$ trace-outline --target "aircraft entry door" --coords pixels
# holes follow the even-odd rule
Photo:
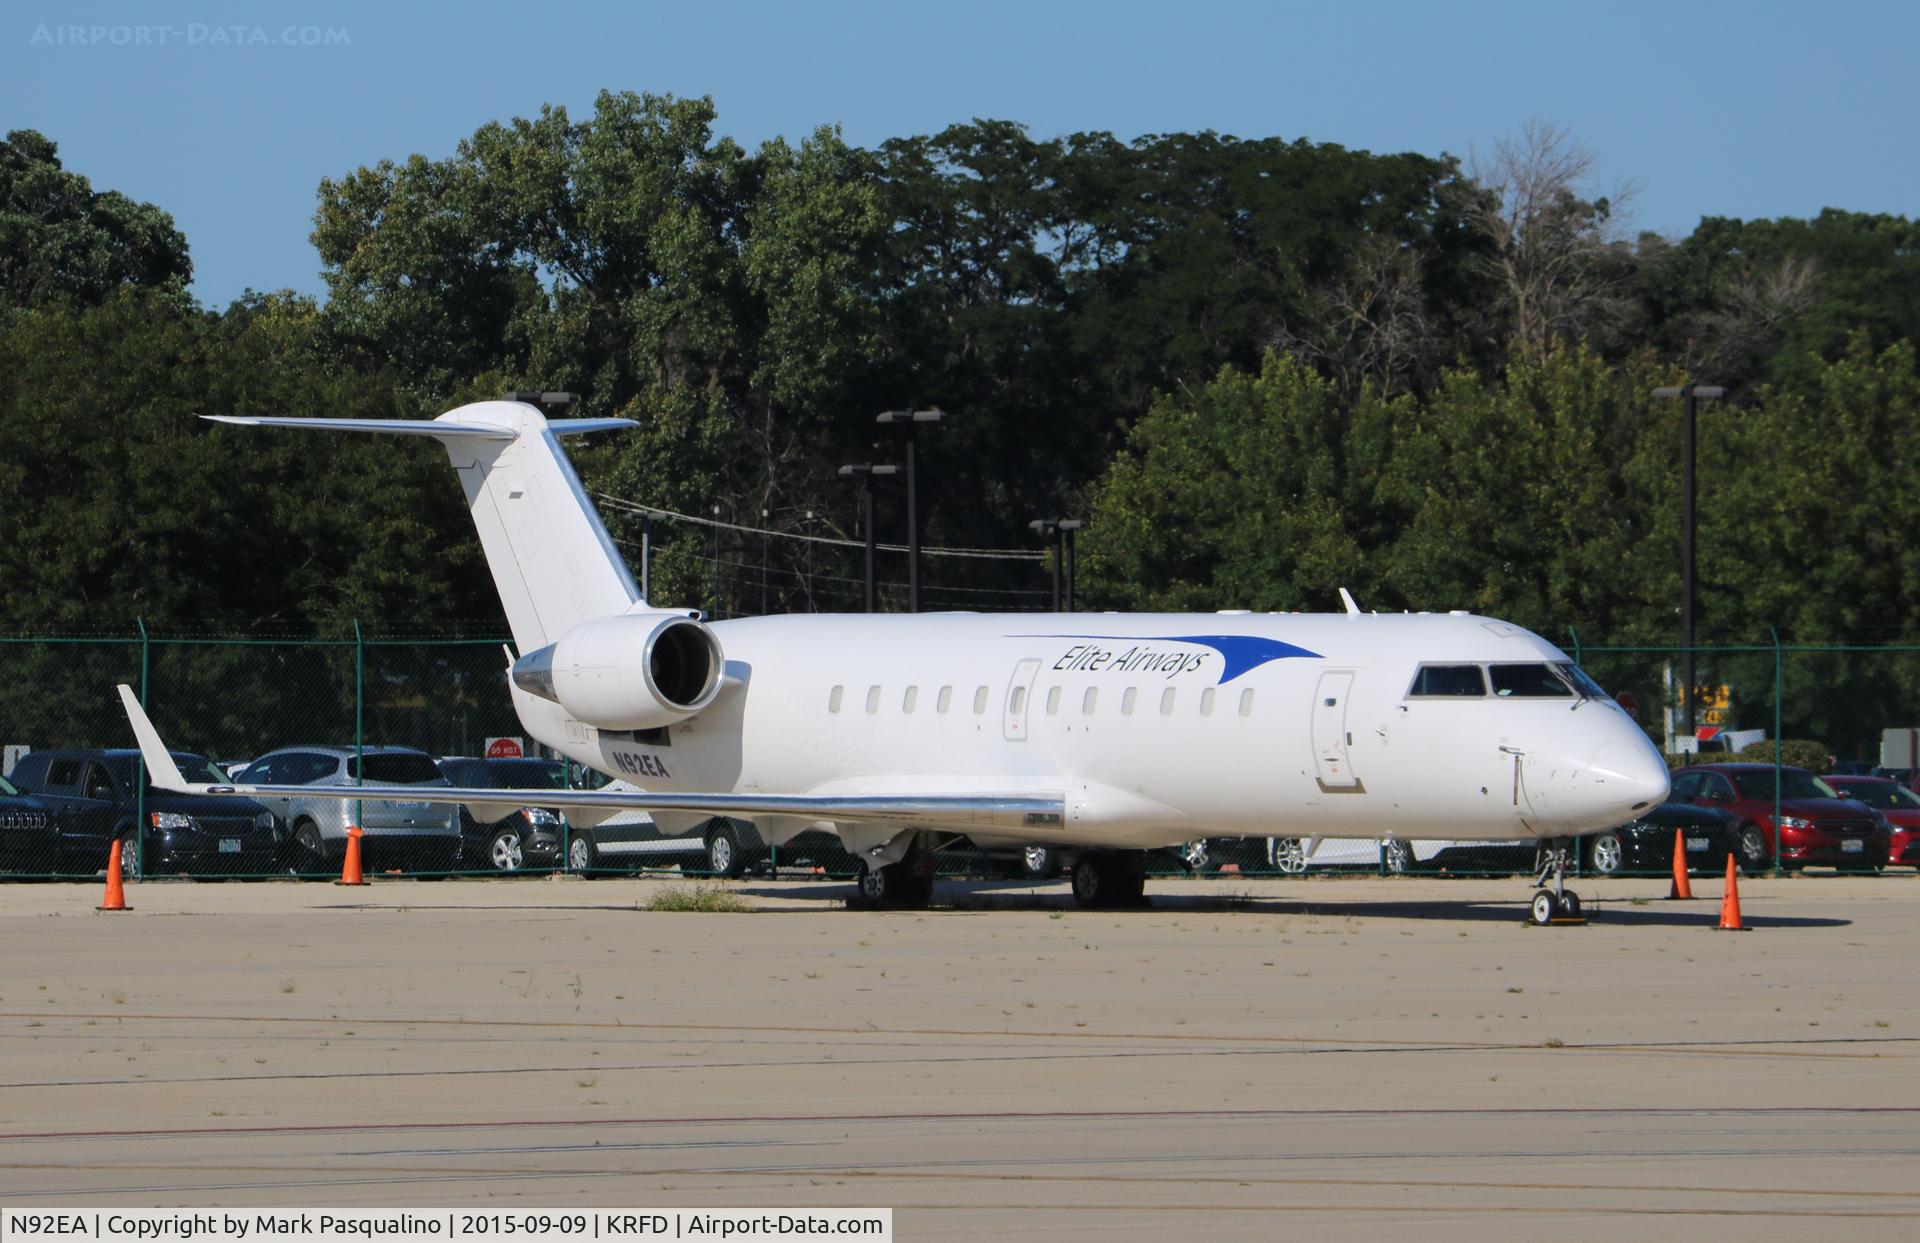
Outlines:
[[[1040,663],[1036,658],[1018,662],[1007,689],[1004,707],[1004,737],[1010,741],[1026,740],[1032,707],[1033,686]]]
[[[1332,671],[1321,674],[1312,708],[1312,734],[1318,780],[1322,791],[1362,792],[1363,788],[1352,768],[1346,724],[1348,700],[1354,678],[1354,671]]]

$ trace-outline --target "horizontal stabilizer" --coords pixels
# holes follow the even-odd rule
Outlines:
[[[505,427],[426,420],[338,419],[330,418],[286,418],[210,415],[202,415],[205,420],[241,426],[280,427],[314,430],[363,432],[439,437],[460,436],[491,440],[511,441],[517,438],[518,432]]]

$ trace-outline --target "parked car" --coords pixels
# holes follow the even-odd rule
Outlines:
[[[1671,873],[1676,832],[1681,833],[1688,870],[1710,873],[1724,870],[1727,858],[1738,849],[1740,818],[1722,808],[1670,801],[1651,809],[1633,822],[1581,838],[1581,863],[1586,874],[1606,876],[1635,872]]]
[[[1177,848],[1172,852],[1187,869],[1194,873],[1218,872],[1230,866],[1243,873],[1255,873],[1268,870],[1270,866],[1270,850],[1263,838],[1210,837],[1195,840]]]
[[[1315,867],[1375,870],[1397,875],[1420,871],[1444,871],[1485,874],[1530,871],[1537,850],[1534,841],[1455,841],[1387,838],[1334,839],[1270,838],[1266,840],[1267,868],[1283,875],[1296,875]]]
[[[96,869],[105,857],[93,842],[70,842],[65,835],[66,825],[60,800],[24,792],[0,776],[0,871],[31,874],[57,874]]]
[[[1890,824],[1889,863],[1920,867],[1920,797],[1893,778],[1843,775],[1827,777],[1826,782],[1841,796],[1861,803],[1877,811]]]
[[[528,867],[550,867],[560,864],[567,825],[556,809],[525,805],[494,821],[478,822],[467,807],[459,808],[461,839],[461,864],[467,867],[485,867],[497,871],[516,871]],[[449,756],[435,762],[451,786],[522,791],[562,789],[566,787],[566,766],[558,761],[535,758],[485,758]]]
[[[1887,864],[1892,830],[1885,819],[1864,804],[1839,797],[1835,789],[1804,769],[1784,765],[1778,770],[1779,824],[1775,824],[1776,768],[1764,763],[1715,763],[1688,768],[1673,774],[1671,801],[1721,808],[1735,816],[1739,823],[1736,849],[1742,869],[1753,874],[1777,861],[1784,870],[1796,870],[1809,865],[1827,865],[1848,870],[1877,870]]]
[[[245,769],[245,784],[291,786],[318,784],[352,785],[363,775],[368,790],[412,786],[445,786],[449,784],[428,755],[418,750],[396,747],[364,747],[359,760],[353,747],[301,746],[280,749],[254,759]],[[374,871],[400,869],[443,874],[457,869],[460,855],[460,808],[453,806],[371,797],[358,804],[363,867]],[[289,828],[291,869],[301,874],[331,874],[340,871],[349,826],[356,814],[356,802],[333,798],[276,797],[264,800]]]
[[[136,787],[136,751],[80,748],[35,751],[21,758],[13,772],[13,785],[45,798],[60,842],[56,852],[62,869],[91,873],[105,866],[111,841],[123,840],[122,869],[129,876],[173,873],[259,875],[279,870],[283,840],[282,824],[268,808],[253,800],[175,793]],[[183,775],[190,781],[225,783],[229,778],[204,757],[188,753],[172,753]],[[135,837],[136,821],[144,817],[143,831]]]

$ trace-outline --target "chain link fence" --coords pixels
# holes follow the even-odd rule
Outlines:
[[[71,637],[0,637],[0,773],[0,875],[14,879],[97,876],[117,838],[130,874],[239,878],[338,876],[349,822],[366,827],[361,842],[369,871],[423,875],[575,872],[587,875],[650,873],[853,877],[859,865],[830,834],[809,833],[774,848],[749,823],[719,819],[667,834],[638,812],[582,828],[538,807],[538,788],[597,786],[604,777],[534,753],[510,707],[507,645],[498,637],[384,637],[360,626],[335,637],[230,638],[154,634],[138,624],[127,633]],[[1758,644],[1695,648],[1695,721],[1717,735],[1684,755],[1684,653],[1677,649],[1584,644],[1574,632],[1567,650],[1630,710],[1675,766],[1736,758],[1724,745],[1764,738],[1746,757],[1829,773],[1882,771],[1882,732],[1920,730],[1920,645],[1863,646]],[[167,741],[219,773],[275,785],[315,779],[420,780],[428,760],[456,784],[510,783],[529,804],[498,821],[404,800],[367,800],[357,807],[287,799],[258,806],[164,794],[147,787],[114,684],[133,687]],[[1535,864],[1532,844],[1421,841],[1395,836],[1387,824],[1378,840],[1206,839],[1154,857],[1156,875],[1263,876],[1414,873],[1479,876],[1528,872]],[[1737,842],[1654,818],[1582,840],[1581,872],[1668,874],[1677,833],[1697,871],[1718,871]],[[937,858],[942,875],[1029,878],[1059,875],[1061,853],[1040,849],[944,850]],[[1773,848],[1761,862],[1772,869],[1794,866]],[[1777,824],[1785,788],[1775,781],[1771,811]],[[1915,781],[1909,764],[1892,765],[1902,786]],[[522,753],[519,763],[480,761]]]

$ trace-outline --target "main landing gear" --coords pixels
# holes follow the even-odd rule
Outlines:
[[[1530,921],[1537,926],[1568,925],[1584,925],[1586,921],[1579,894],[1565,888],[1565,876],[1575,845],[1575,838],[1552,838],[1542,842],[1536,853],[1534,884],[1538,887],[1530,906]]]
[[[878,864],[873,860],[865,860],[857,883],[857,904],[872,909],[918,909],[927,907],[931,902],[934,884],[934,850],[927,842],[926,835],[916,833],[904,856],[894,863]]]
[[[1070,875],[1073,895],[1077,904],[1083,907],[1113,907],[1142,905],[1144,900],[1146,854],[1142,851],[1116,851],[1090,850],[1082,853],[1074,860]]]

